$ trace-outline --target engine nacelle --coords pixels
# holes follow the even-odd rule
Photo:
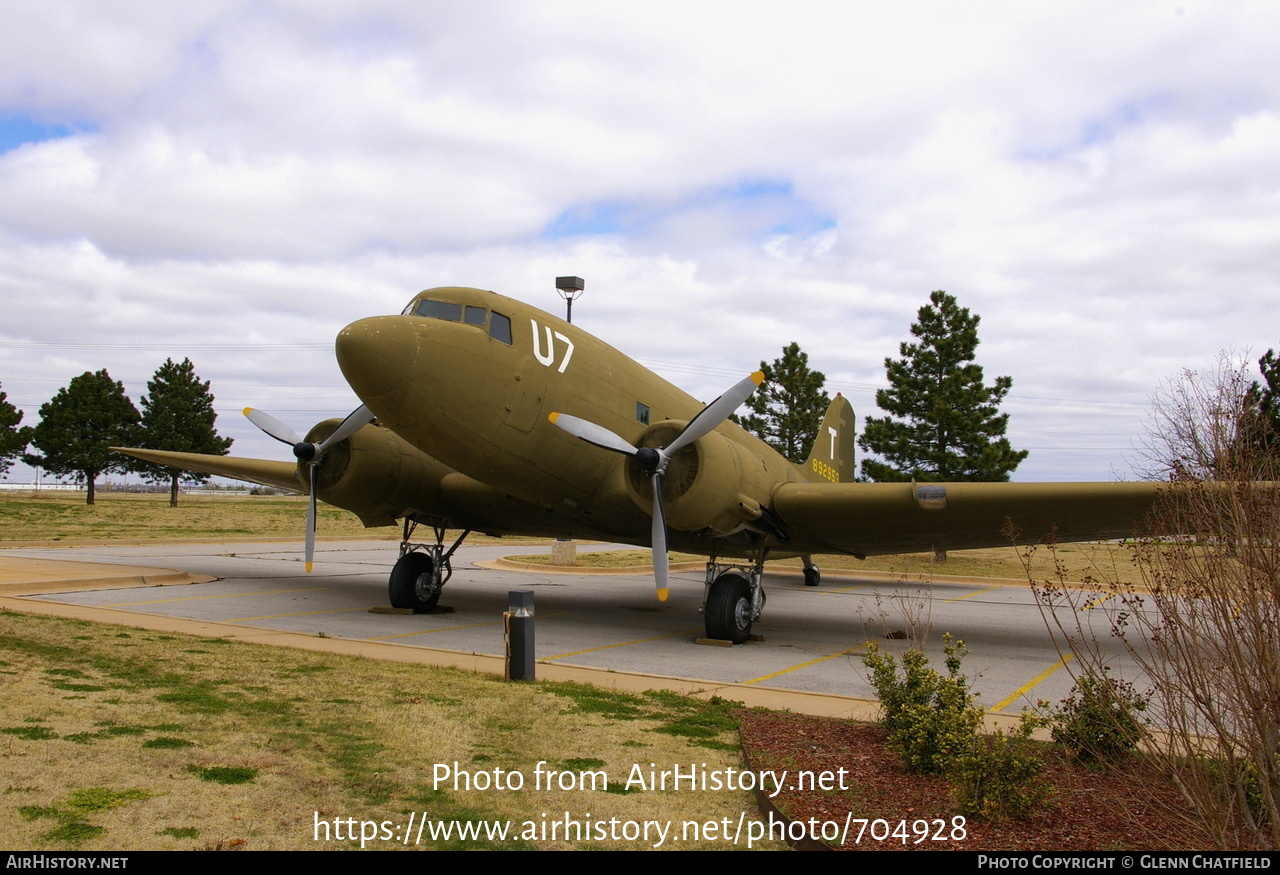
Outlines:
[[[444,502],[440,493],[441,480],[450,470],[405,441],[389,429],[371,423],[327,450],[317,473],[317,493],[321,501],[354,512],[366,526],[392,525],[411,508],[440,507]],[[307,435],[306,441],[317,443],[335,431],[341,421],[334,419],[317,424]],[[299,462],[300,482],[308,482],[307,464]]]
[[[769,473],[763,460],[753,455],[743,446],[716,431],[679,450],[670,460],[662,485],[663,504],[668,527],[685,532],[729,535],[762,515],[762,506],[776,482],[776,476]],[[650,479],[633,456],[627,467],[627,486],[633,501],[652,514],[652,487]],[[638,445],[644,447],[662,447],[670,444],[684,427],[685,423],[667,420],[651,426],[642,436]]]

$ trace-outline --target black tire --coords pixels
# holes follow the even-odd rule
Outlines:
[[[750,585],[742,575],[735,572],[726,572],[718,577],[711,587],[704,614],[706,635],[711,639],[730,641],[735,644],[744,643],[750,635],[752,624],[751,616],[752,610]]]
[[[804,585],[810,587],[816,587],[820,585],[821,579],[821,574],[819,568],[815,565],[804,568]]]
[[[438,588],[433,595],[426,599],[419,598],[417,591],[418,580],[424,576],[429,579],[433,571],[433,563],[430,556],[421,552],[412,552],[401,557],[394,565],[389,578],[389,596],[392,607],[404,609],[408,608],[418,612],[430,611],[436,606],[440,594]]]

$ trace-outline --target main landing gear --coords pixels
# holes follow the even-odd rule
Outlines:
[[[808,587],[816,587],[820,585],[821,579],[821,575],[820,570],[817,565],[813,563],[810,555],[806,554],[801,557],[804,564],[804,584]]]
[[[719,564],[713,550],[706,567],[706,592],[702,609],[707,638],[741,644],[748,640],[754,622],[760,619],[767,598],[761,582],[764,562],[769,549],[758,550],[750,566],[738,564]]]
[[[434,526],[435,544],[411,543],[411,537],[419,523],[406,517],[400,549],[400,557],[394,565],[389,578],[389,597],[392,607],[427,612],[435,608],[443,586],[452,575],[451,557],[471,530],[466,529],[446,552],[444,548],[445,528]]]

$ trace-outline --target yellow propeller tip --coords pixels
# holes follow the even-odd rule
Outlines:
[[[669,589],[665,588],[657,589],[657,597],[660,602],[664,602],[668,600]]]
[[[765,376],[763,371],[757,371],[751,374],[751,378],[756,386],[760,386],[765,380]]]
[[[559,415],[559,412],[552,412],[548,414],[548,420],[553,423],[555,423]]]
[[[242,409],[242,414],[247,416],[248,414],[252,412],[253,408],[251,407],[246,407]]]
[[[313,562],[305,562],[305,569],[307,573],[311,573],[313,566]]]

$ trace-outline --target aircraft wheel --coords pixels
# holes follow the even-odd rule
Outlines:
[[[804,582],[805,586],[816,587],[820,585],[821,579],[820,569],[815,565],[804,568]]]
[[[708,638],[731,641],[735,644],[745,643],[750,634],[752,623],[752,606],[749,582],[741,575],[734,572],[726,572],[718,577],[711,587],[704,614],[706,634]]]
[[[396,608],[408,608],[418,611],[429,611],[434,608],[439,598],[439,588],[427,599],[420,598],[417,593],[419,580],[425,576],[428,582],[434,570],[431,557],[425,553],[418,552],[404,554],[394,565],[389,578],[389,596],[391,605]]]

